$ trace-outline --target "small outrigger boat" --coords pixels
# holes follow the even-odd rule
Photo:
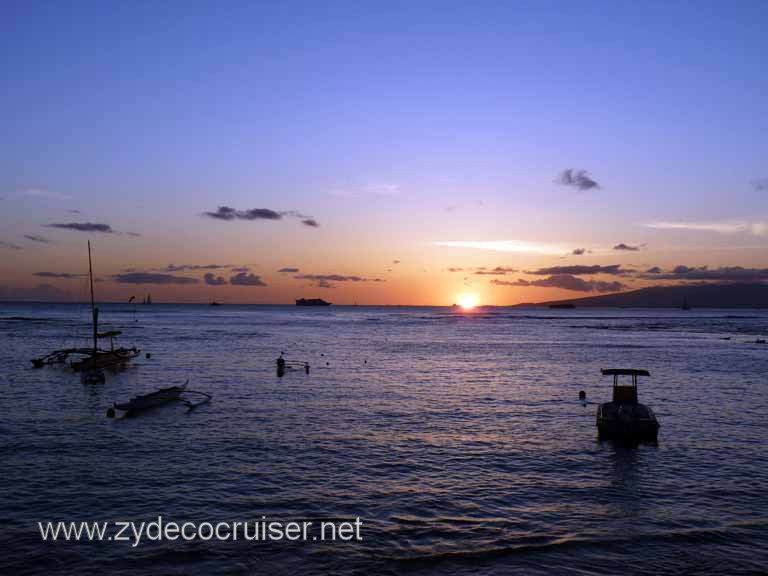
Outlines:
[[[39,368],[49,364],[62,363],[66,362],[70,355],[77,355],[83,357],[70,363],[71,368],[76,371],[88,371],[123,365],[140,354],[140,350],[136,347],[128,348],[121,347],[115,348],[114,338],[120,335],[121,331],[98,332],[98,308],[95,306],[90,242],[88,242],[89,273],[92,322],[92,338],[93,344],[91,348],[71,348],[55,351],[47,355],[30,360],[34,367]],[[98,347],[98,339],[110,338],[110,350],[103,350]],[[98,381],[96,376],[82,379],[94,383]]]
[[[657,441],[659,423],[651,408],[638,402],[637,387],[637,376],[651,376],[647,370],[629,369],[601,369],[603,376],[613,376],[613,400],[599,405],[597,409],[596,422],[600,439],[619,439],[633,441]],[[619,383],[619,376],[631,376],[631,383]]]
[[[183,385],[164,388],[148,394],[137,396],[124,403],[119,403],[115,402],[107,411],[106,415],[110,418],[114,418],[118,410],[123,412],[125,417],[135,415],[143,411],[157,407],[173,401],[182,401],[186,406],[188,411],[191,411],[200,405],[208,402],[212,399],[212,395],[205,392],[191,390],[187,390],[188,380]],[[182,395],[196,394],[204,398],[198,402],[192,402]]]
[[[137,396],[124,403],[114,403],[112,407],[107,410],[107,417],[114,418],[117,410],[123,411],[127,415],[131,415],[152,408],[162,405],[169,402],[181,399],[181,394],[185,391],[188,381],[184,385],[165,388],[159,390],[148,394]]]

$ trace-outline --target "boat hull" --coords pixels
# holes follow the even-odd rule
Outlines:
[[[174,386],[167,388],[145,395],[136,397],[125,403],[120,404],[115,403],[113,408],[129,413],[135,413],[162,405],[171,401],[178,400],[185,389],[186,385],[181,386]]]
[[[80,371],[118,366],[126,363],[140,354],[140,350],[136,348],[121,348],[111,351],[101,351],[86,357],[80,360],[74,361],[70,364],[73,370]]]
[[[600,439],[622,439],[634,441],[656,441],[658,437],[659,423],[654,413],[649,407],[639,403],[626,403],[622,404],[611,402],[600,404],[597,410],[596,423]]]

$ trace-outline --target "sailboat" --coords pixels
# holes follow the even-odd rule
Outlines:
[[[99,310],[95,305],[90,240],[88,243],[90,291],[93,335],[93,351],[87,356],[78,361],[73,361],[69,364],[75,371],[86,370],[122,365],[140,354],[140,350],[136,347],[128,348],[121,347],[115,348],[114,338],[122,333],[118,331],[110,331],[102,333],[98,333],[98,320]],[[110,342],[110,350],[101,350],[98,346],[98,340],[107,338]]]

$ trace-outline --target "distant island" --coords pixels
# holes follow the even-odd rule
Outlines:
[[[735,283],[733,284],[712,284],[656,286],[626,292],[564,300],[520,304],[517,306],[547,306],[551,308],[590,307],[667,307],[682,308],[684,304],[692,308],[768,308],[768,284],[756,283]]]

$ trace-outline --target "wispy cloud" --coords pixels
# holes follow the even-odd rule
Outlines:
[[[201,270],[210,270],[230,268],[233,266],[230,264],[212,264],[202,265],[192,264],[188,264],[178,265],[170,264],[162,270],[166,272],[192,271]]]
[[[200,281],[196,278],[178,276],[167,274],[140,272],[118,274],[111,277],[116,283],[134,284],[156,284],[160,285],[175,284],[196,284]]]
[[[55,243],[51,240],[45,237],[38,235],[24,235],[25,238],[31,241],[39,243],[48,244],[52,244]]]
[[[280,269],[276,272],[283,273],[295,273],[299,272],[299,268],[289,267],[285,267]]]
[[[639,246],[625,244],[623,242],[613,246],[613,250],[616,251],[639,251],[641,247]]]
[[[19,193],[24,196],[41,198],[60,201],[71,200],[71,196],[62,193],[36,188],[21,189]]]
[[[583,170],[576,170],[569,168],[564,170],[556,180],[556,183],[566,186],[574,187],[582,191],[600,187],[597,181],[590,177],[587,171]]]
[[[684,230],[714,232],[722,234],[733,234],[742,233],[760,236],[768,235],[768,222],[764,221],[750,221],[729,220],[725,221],[700,221],[696,222],[686,221],[657,221],[646,223],[645,226],[653,229]]]
[[[281,211],[277,211],[266,208],[255,208],[244,210],[240,210],[227,206],[219,206],[216,211],[210,212],[204,212],[203,216],[223,221],[244,220],[248,221],[261,220],[282,220],[284,217],[299,218],[304,225],[315,228],[319,227],[319,223],[313,218],[295,210]]]
[[[595,275],[599,274],[614,275],[623,275],[631,273],[635,271],[628,269],[622,269],[619,263],[614,265],[581,265],[561,266],[542,268],[537,270],[525,272],[528,274],[537,275],[554,275],[558,274],[579,275]]]
[[[385,280],[378,278],[368,278],[352,275],[328,274],[302,274],[294,277],[295,279],[304,280],[319,281],[342,282],[384,282]]]
[[[110,225],[101,223],[81,222],[72,222],[70,223],[55,223],[44,225],[44,227],[71,230],[83,232],[116,233],[115,232]]]
[[[260,219],[269,220],[278,220],[282,219],[282,215],[274,210],[263,208],[255,208],[241,211],[228,206],[219,206],[217,210],[213,212],[204,212],[205,216],[216,219],[229,221],[237,219],[244,220],[256,220]]]
[[[472,274],[479,275],[506,275],[506,274],[518,272],[518,270],[510,267],[498,266],[492,269],[487,269],[483,267],[476,269]]]
[[[524,253],[548,255],[561,255],[568,252],[562,246],[551,244],[510,240],[499,240],[495,241],[436,241],[431,243],[436,246],[467,248],[481,250],[503,252]]]
[[[12,250],[21,250],[24,249],[20,246],[13,243],[8,242],[4,241],[0,241],[0,247]]]
[[[32,273],[34,276],[50,278],[65,279],[76,279],[80,278],[85,277],[85,274],[64,273],[44,271]]]
[[[628,287],[617,281],[609,282],[597,280],[586,280],[570,274],[556,274],[546,278],[529,281],[524,279],[518,279],[514,281],[507,281],[495,279],[491,281],[491,284],[502,286],[531,287],[538,287],[557,288],[571,291],[586,292],[594,292],[603,293],[620,291]]]
[[[268,285],[262,280],[260,276],[243,272],[235,275],[230,278],[230,284],[234,285],[245,286],[252,286],[263,287]]]
[[[757,191],[768,191],[768,178],[759,178],[754,180],[753,180],[752,184],[754,189]]]
[[[224,277],[220,276],[216,276],[214,273],[209,272],[204,274],[204,280],[205,284],[213,286],[227,285],[227,281]]]
[[[585,254],[586,250],[585,248],[576,248],[570,253],[573,255],[581,255]]]

